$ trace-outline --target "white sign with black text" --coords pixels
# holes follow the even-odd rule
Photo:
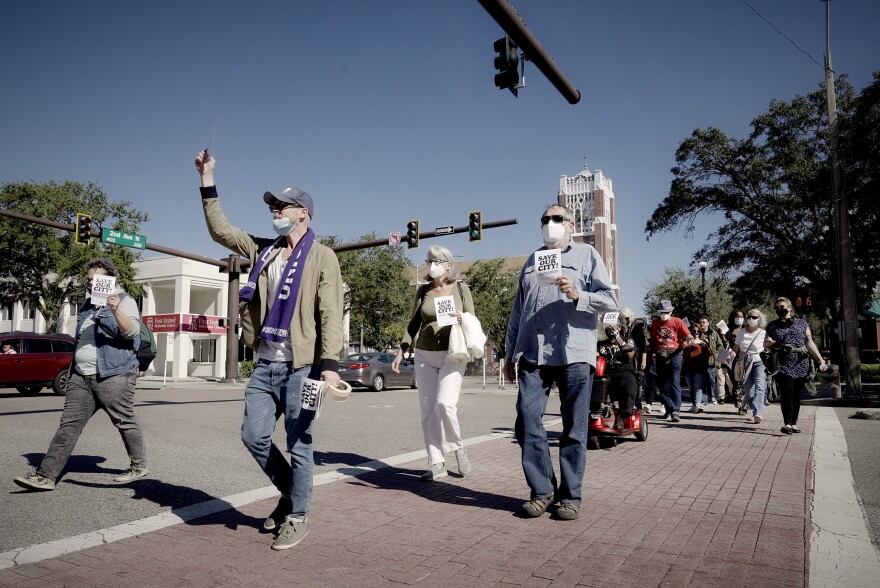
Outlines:
[[[457,323],[457,318],[450,314],[456,311],[453,295],[436,297],[434,300],[435,309],[437,317],[438,326],[449,326]]]
[[[561,249],[550,249],[542,251],[535,252],[535,264],[537,272],[539,284],[544,285],[554,284],[558,278],[562,275],[561,264]]]
[[[116,276],[98,275],[94,275],[92,284],[91,297],[92,304],[96,306],[106,306],[108,297],[114,293],[116,280]]]

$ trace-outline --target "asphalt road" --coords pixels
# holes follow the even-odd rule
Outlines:
[[[24,492],[11,479],[38,465],[57,427],[64,398],[47,393],[27,398],[10,389],[0,390],[0,524],[0,552],[109,527],[187,506],[267,486],[269,482],[240,443],[239,433],[243,408],[243,386],[207,385],[198,388],[138,389],[135,407],[146,437],[150,477],[129,486],[114,484],[111,479],[130,465],[120,438],[104,412],[96,414],[85,429],[55,491],[39,493]],[[346,402],[326,402],[315,435],[315,474],[424,449],[416,391],[405,388],[377,393],[358,388]],[[492,381],[484,391],[478,378],[468,378],[463,388],[458,410],[464,439],[513,428],[516,388],[509,385],[503,391]],[[549,418],[558,414],[558,398],[554,395],[548,410]],[[277,426],[275,440],[284,448],[283,426]]]
[[[867,420],[850,418],[860,409],[856,408],[837,408],[836,412],[845,434],[848,455],[855,484],[855,489],[865,513],[872,542],[880,548],[880,462],[880,420]]]

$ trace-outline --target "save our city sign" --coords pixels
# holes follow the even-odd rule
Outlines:
[[[168,333],[179,332],[221,334],[227,334],[226,326],[221,326],[221,320],[226,318],[222,316],[184,313],[182,314],[167,314],[145,315],[141,318],[154,333],[164,332]]]

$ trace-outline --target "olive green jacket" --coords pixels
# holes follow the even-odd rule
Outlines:
[[[306,258],[290,330],[294,369],[319,364],[321,370],[337,371],[343,345],[343,282],[337,257],[333,251],[319,242],[315,242]],[[201,188],[203,208],[208,229],[213,240],[250,261],[252,266],[263,249],[276,239],[256,237],[230,224],[222,211],[215,187]],[[258,279],[253,299],[241,312],[242,337],[245,344],[257,350],[260,344],[259,331],[267,315],[268,283],[266,272],[271,262],[282,249],[278,249],[269,257]]]

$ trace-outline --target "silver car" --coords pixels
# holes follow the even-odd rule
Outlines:
[[[389,386],[406,386],[412,388],[417,387],[414,365],[411,359],[402,361],[399,367],[400,373],[393,372],[391,367],[394,357],[388,353],[368,352],[349,356],[340,362],[339,373],[340,378],[353,386],[360,386],[369,387],[376,391],[380,391]]]

